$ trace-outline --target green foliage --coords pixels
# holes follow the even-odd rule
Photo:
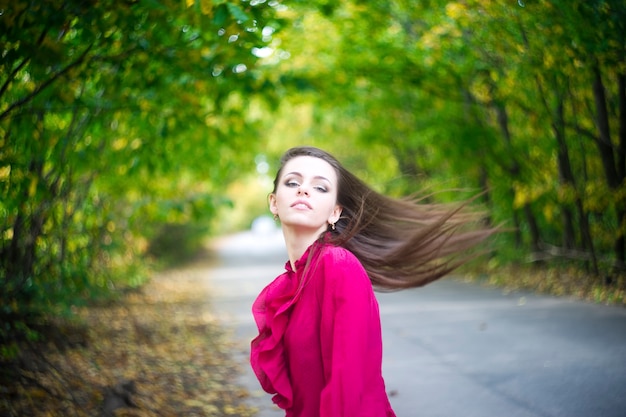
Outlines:
[[[0,303],[3,307],[0,319],[5,325],[0,334],[0,344],[7,344],[41,315],[69,312],[71,306],[115,288],[138,285],[143,279],[138,262],[148,247],[148,239],[164,224],[196,224],[207,230],[221,201],[218,185],[233,178],[240,163],[254,157],[256,145],[246,138],[254,136],[254,121],[246,115],[250,101],[264,93],[271,97],[270,86],[256,68],[258,59],[251,51],[264,46],[271,38],[262,36],[263,28],[276,22],[274,8],[262,2],[254,6],[244,1],[164,1],[138,2],[53,0],[36,2],[14,1],[0,3],[0,41],[3,56],[0,67]],[[178,246],[186,249],[187,241]]]
[[[501,1],[328,1],[168,0],[137,2],[50,0],[34,2],[0,0],[0,188],[0,298],[2,327],[0,341],[8,349],[16,333],[27,335],[28,323],[47,313],[66,314],[75,304],[118,288],[143,282],[142,256],[153,253],[164,259],[176,252],[193,253],[204,231],[225,230],[247,221],[237,216],[220,221],[231,200],[244,194],[238,210],[251,217],[261,214],[272,174],[255,173],[255,158],[266,158],[272,173],[278,156],[289,146],[306,143],[328,148],[375,188],[393,195],[435,193],[441,201],[459,200],[482,191],[490,222],[516,229],[501,241],[503,258],[552,260],[586,267],[595,274],[609,274],[624,266],[626,148],[624,102],[626,95],[626,7],[618,2],[595,0],[517,2]],[[253,192],[247,192],[237,180],[247,181]]]
[[[305,130],[295,132],[299,142],[321,144],[336,153],[382,189],[395,194],[452,189],[466,190],[450,197],[459,199],[482,190],[488,191],[483,201],[492,221],[515,229],[502,252],[515,255],[520,260],[539,258],[557,263],[564,261],[588,269],[594,274],[614,274],[625,266],[624,232],[626,221],[624,198],[626,147],[624,101],[626,85],[626,7],[617,1],[544,1],[519,3],[504,1],[427,1],[392,0],[372,2],[343,2],[329,12],[322,1],[294,5],[295,25],[280,33],[281,47],[292,55],[276,67],[288,92],[285,109],[310,108],[312,113]],[[271,130],[275,136],[282,126],[279,120]]]

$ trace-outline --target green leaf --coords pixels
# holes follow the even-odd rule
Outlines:
[[[222,4],[217,7],[213,21],[214,25],[219,26],[217,27],[223,26],[226,21],[228,17],[228,11],[226,7]]]
[[[246,21],[250,20],[249,16],[238,6],[232,3],[227,3],[226,5],[232,17],[236,20],[241,23],[248,22]]]

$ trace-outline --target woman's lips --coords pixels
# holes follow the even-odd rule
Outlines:
[[[303,209],[312,209],[312,208],[308,202],[301,200],[296,200],[291,206],[292,208]]]

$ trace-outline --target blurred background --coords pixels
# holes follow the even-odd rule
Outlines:
[[[555,294],[572,293],[598,301],[623,303],[626,211],[626,4],[620,1],[580,0],[419,1],[409,0],[293,0],[29,1],[5,0],[0,2],[0,340],[3,355],[15,354],[19,338],[29,336],[38,317],[70,315],[74,307],[147,282],[152,271],[193,259],[209,238],[252,228],[267,229],[267,198],[280,155],[290,146],[311,145],[326,149],[377,190],[395,196],[434,194],[429,201],[454,202],[482,193],[475,205],[486,212],[485,223],[503,224],[512,230],[495,238],[492,255],[473,267],[474,274],[497,284],[514,275],[518,285],[534,274],[543,278],[527,284]]]

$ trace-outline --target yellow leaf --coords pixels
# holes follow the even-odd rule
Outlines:
[[[210,0],[200,0],[200,6],[202,14],[206,15],[210,15],[213,7],[212,6],[212,1]]]
[[[29,197],[33,197],[36,193],[38,182],[38,178],[32,178],[29,186],[29,190],[28,193]]]
[[[0,167],[0,181],[4,181],[7,180],[10,174],[11,170],[11,165],[6,165],[8,166]]]

